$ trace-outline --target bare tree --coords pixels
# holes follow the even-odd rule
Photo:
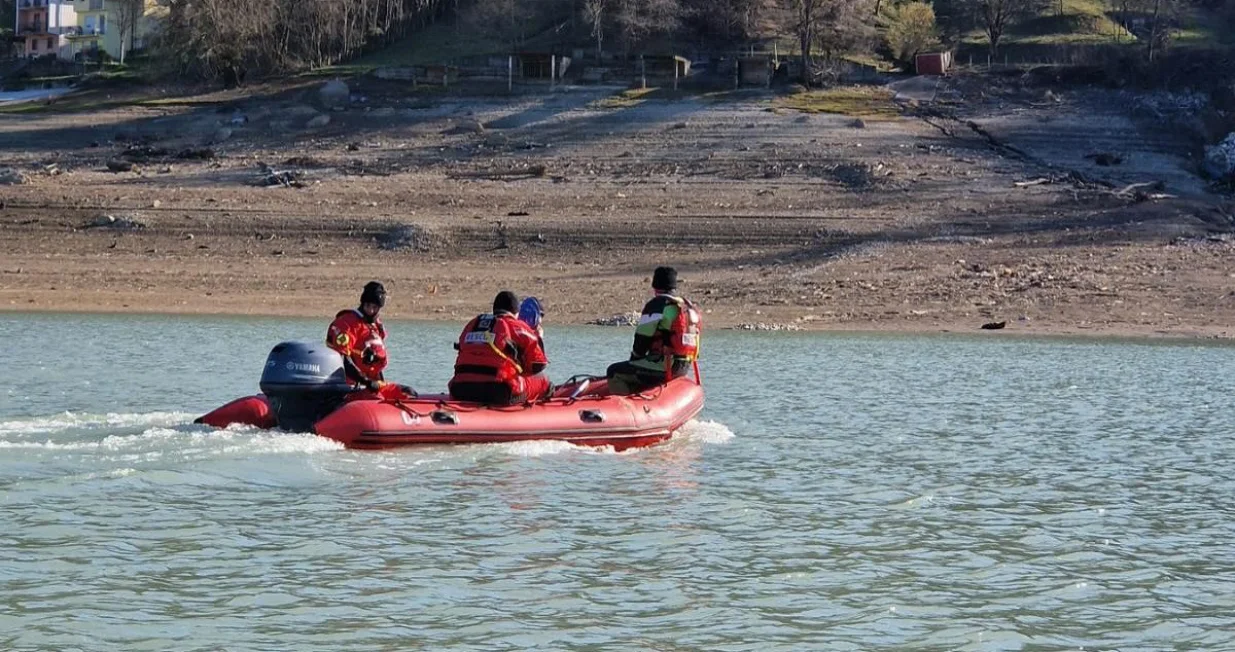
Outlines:
[[[709,43],[727,46],[741,46],[758,34],[760,20],[767,14],[768,4],[765,0],[681,0],[680,14],[685,27],[689,28],[689,34]]]
[[[530,36],[529,28],[534,26],[534,0],[477,0],[466,14],[465,20],[473,31],[490,37],[501,42],[509,48],[514,49]]]
[[[1146,56],[1148,61],[1153,62],[1159,53],[1168,46],[1174,29],[1179,17],[1179,0],[1141,0],[1142,5],[1141,9],[1145,17],[1144,39],[1146,48]]]
[[[614,19],[625,51],[628,55],[632,49],[642,44],[650,37],[657,34],[670,33],[678,27],[680,16],[680,6],[677,0],[615,0]]]
[[[0,57],[5,54],[11,42],[10,38],[13,34],[16,28],[15,19],[15,11],[17,0],[0,0],[0,40]]]
[[[872,16],[871,4],[865,0],[781,0],[782,22],[796,36],[799,43],[803,83],[813,84],[814,76],[813,54],[817,49],[828,57],[858,45],[871,34],[870,20]]]
[[[977,15],[978,22],[982,27],[988,38],[988,46],[991,56],[997,55],[999,44],[1008,29],[1017,22],[1035,14],[1043,9],[1045,2],[1050,0],[970,0]]]
[[[445,8],[457,3],[452,0],[165,0],[170,11],[161,38],[163,59],[175,64],[182,72],[239,84],[248,72],[270,73],[327,65],[355,56],[368,47],[387,43],[435,21]],[[478,4],[502,4],[521,8],[534,0],[477,0]],[[500,24],[505,29],[522,18],[508,14]],[[115,3],[143,0],[108,0]]]
[[[583,13],[585,22],[590,28],[590,35],[595,39],[597,57],[600,58],[603,54],[603,46],[604,24],[609,12],[610,0],[583,0]]]
[[[117,24],[116,28],[120,43],[119,62],[124,65],[126,58],[126,54],[133,44],[136,30],[137,19],[144,13],[144,0],[110,0],[109,8]]]

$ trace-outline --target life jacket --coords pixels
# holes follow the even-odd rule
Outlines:
[[[511,321],[515,318],[483,314],[473,319],[462,332],[458,344],[459,351],[455,365],[455,375],[451,382],[503,382],[513,386],[523,370],[518,361],[520,352],[513,337]]]
[[[361,372],[369,379],[379,378],[387,365],[388,356],[384,341],[386,332],[380,319],[375,318],[371,323],[361,310],[349,309],[338,312],[330,327],[327,336],[327,345],[341,354],[349,358]],[[366,350],[372,352],[373,363],[366,363],[364,359]]]
[[[676,361],[693,362],[698,356],[702,325],[700,312],[694,304],[685,298],[665,295],[667,299],[677,304],[678,312],[667,335],[662,338],[657,338],[652,342],[650,353],[665,358],[667,366]]]

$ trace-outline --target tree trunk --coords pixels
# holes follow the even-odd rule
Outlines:
[[[800,0],[801,4],[799,8],[799,42],[801,50],[801,68],[802,82],[807,88],[811,87],[813,80],[811,54],[814,35],[814,0]]]
[[[1147,47],[1147,60],[1152,63],[1154,59],[1157,39],[1158,25],[1158,20],[1159,0],[1154,0],[1153,9],[1150,16],[1148,40]]]
[[[801,69],[802,81],[805,86],[810,87],[811,83],[813,77],[811,73],[811,39],[809,33],[805,30],[800,34],[801,60]]]

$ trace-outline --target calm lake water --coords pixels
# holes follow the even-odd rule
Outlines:
[[[392,650],[401,649],[842,650],[1235,650],[1235,348],[1203,344],[1013,339],[1003,334],[945,337],[709,333],[703,368],[708,403],[700,419],[665,445],[621,454],[546,442],[353,453],[310,435],[208,430],[189,421],[229,399],[254,392],[266,352],[281,339],[322,337],[327,321],[0,315],[0,650]],[[392,323],[392,378],[427,390],[445,387],[456,326]],[[553,378],[600,370],[629,350],[630,330],[547,328]]]

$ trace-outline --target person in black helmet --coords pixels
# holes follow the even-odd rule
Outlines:
[[[386,301],[386,290],[380,282],[372,281],[364,286],[358,308],[341,311],[329,326],[326,341],[328,346],[342,355],[347,376],[351,382],[376,392],[385,384],[383,373],[388,361],[385,344],[386,332],[378,316]]]
[[[697,357],[701,327],[701,314],[694,304],[677,294],[677,271],[671,267],[657,267],[652,278],[652,298],[644,307],[636,330],[630,359],[610,365],[607,371],[610,394],[622,395],[640,392],[687,374]]]
[[[540,400],[551,392],[550,382],[544,372],[549,362],[544,352],[542,339],[537,330],[518,318],[519,300],[513,292],[503,291],[495,297],[491,312],[474,317],[464,328],[456,345],[458,352],[454,375],[448,385],[451,396],[456,400],[482,403],[490,405],[512,405]]]

